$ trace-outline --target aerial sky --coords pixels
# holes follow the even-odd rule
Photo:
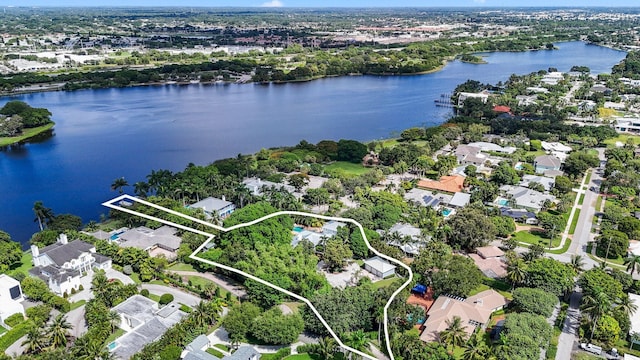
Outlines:
[[[640,3],[636,0],[537,0],[533,1],[529,0],[88,0],[0,0],[0,6],[198,6],[217,7],[221,6],[242,7],[426,7],[447,6],[476,7],[480,6],[493,7],[508,7],[531,6],[541,7],[546,6],[578,6],[582,7],[595,6],[618,7],[639,7]]]

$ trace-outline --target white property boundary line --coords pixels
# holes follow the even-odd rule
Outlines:
[[[381,253],[371,246],[365,233],[363,226],[358,222],[352,219],[336,217],[332,217],[297,211],[281,211],[273,213],[247,223],[239,224],[226,228],[198,219],[126,194],[102,203],[103,206],[128,213],[202,235],[207,236],[207,240],[188,257],[192,259],[236,273],[282,292],[307,304],[336,341],[341,347],[366,358],[373,360],[378,359],[344,344],[309,300],[301,296],[247,273],[229,266],[201,258],[196,255],[214,238],[212,234],[175,223],[113,204],[125,200],[140,203],[215,229],[219,231],[226,232],[253,225],[268,219],[282,215],[291,215],[306,216],[321,219],[352,223],[357,226],[367,246],[373,253],[402,267],[408,271],[409,275],[407,281],[396,290],[389,299],[384,308],[384,330],[387,349],[391,360],[395,360],[391,347],[390,337],[388,327],[388,309],[396,296],[413,281],[413,273],[410,267],[396,259]]]

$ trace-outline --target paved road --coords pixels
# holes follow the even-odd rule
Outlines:
[[[194,306],[198,304],[202,299],[200,297],[187,293],[176,288],[171,287],[162,285],[150,284],[142,284],[142,289],[147,289],[152,294],[161,296],[162,294],[169,293],[174,296],[174,301],[190,306]]]
[[[559,337],[556,356],[555,360],[563,360],[570,359],[576,338],[577,329],[580,323],[580,314],[579,307],[582,296],[581,292],[575,291],[571,295],[569,308],[567,310],[567,315],[563,327],[562,332]]]
[[[67,322],[72,325],[72,329],[70,330],[70,334],[75,337],[79,337],[88,331],[84,318],[85,312],[85,304],[76,309],[72,310],[67,313]]]
[[[210,280],[214,282],[222,288],[230,292],[237,297],[242,298],[246,296],[246,290],[240,285],[225,277],[216,274],[208,273],[203,273],[192,271],[186,271],[170,270],[170,272],[184,276],[198,276]]]

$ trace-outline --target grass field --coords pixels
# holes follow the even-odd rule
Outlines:
[[[112,342],[124,334],[125,334],[125,331],[123,329],[119,328],[118,328],[106,339],[105,344],[105,346]]]
[[[195,269],[192,265],[183,263],[176,262],[176,263],[169,267],[168,270],[181,271],[196,271]]]
[[[51,123],[46,125],[38,127],[26,129],[19,136],[9,137],[0,137],[0,147],[9,145],[17,143],[35,136],[48,130],[52,128],[56,123]]]
[[[371,169],[363,166],[364,165],[347,162],[338,161],[331,164],[325,166],[325,172],[341,172],[347,175],[351,175],[355,176],[363,174],[371,171]]]
[[[28,271],[33,267],[32,260],[32,256],[31,252],[24,252],[21,259],[21,263],[16,267],[11,269],[12,272],[21,272],[27,274]]]
[[[539,232],[535,230],[531,231],[523,231],[515,232],[515,239],[519,242],[521,242],[533,245],[535,244],[539,244],[547,248],[549,247],[549,239],[542,236]],[[551,247],[556,247],[560,245],[560,237],[557,236],[553,239]]]
[[[584,201],[585,194],[581,194],[579,199],[578,201],[578,205],[582,205]]]
[[[628,139],[632,139],[635,145],[636,145],[640,144],[640,136],[625,134],[621,134],[615,138],[607,139],[603,142],[608,146],[606,147],[615,147],[616,142],[619,142],[625,145]]]
[[[381,280],[374,283],[373,285],[375,289],[391,286],[398,278],[394,276],[390,278]]]

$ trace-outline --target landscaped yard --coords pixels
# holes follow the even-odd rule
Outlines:
[[[107,345],[115,340],[124,334],[125,334],[125,331],[123,329],[119,328],[118,328],[106,339],[105,344],[106,345]]]
[[[604,142],[607,146],[608,147],[615,147],[616,142],[619,142],[626,145],[626,141],[631,138],[636,145],[640,144],[640,137],[638,136],[625,134],[621,134],[614,138],[608,139],[607,138]]]
[[[194,267],[192,265],[178,262],[176,262],[176,263],[169,267],[168,270],[179,271],[196,271]]]
[[[32,256],[31,252],[24,252],[21,259],[21,263],[20,266],[10,269],[14,272],[21,272],[25,274],[27,274],[30,269],[33,268],[32,260]]]
[[[515,233],[515,239],[519,242],[521,242],[533,245],[535,244],[539,244],[547,248],[549,247],[549,239],[542,236],[542,231],[536,228],[528,231],[523,230]],[[557,235],[552,242],[551,247],[556,247],[560,245],[561,238]]]
[[[209,348],[205,351],[208,353],[216,357],[220,358],[220,359],[224,357],[224,354],[223,354],[219,351],[213,348]]]
[[[360,164],[351,163],[349,162],[338,161],[325,166],[325,172],[339,172],[343,173],[347,175],[357,176],[371,171],[371,168],[368,168]]]
[[[52,128],[56,123],[51,123],[46,125],[38,127],[25,129],[23,131],[20,135],[12,137],[0,137],[0,147],[16,143],[28,139],[46,131]]]
[[[394,276],[389,278],[378,281],[373,284],[374,288],[377,289],[390,286],[395,282],[398,278]]]
[[[569,234],[574,234],[577,224],[581,209],[576,209],[569,231]]]

